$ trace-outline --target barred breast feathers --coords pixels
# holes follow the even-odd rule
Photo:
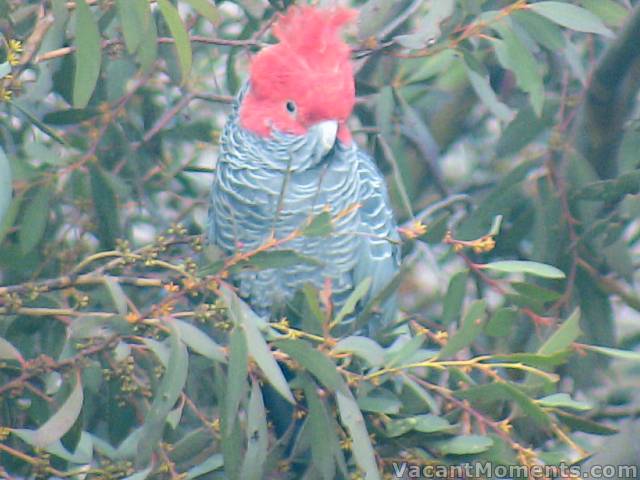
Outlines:
[[[305,264],[288,269],[273,269],[257,272],[242,272],[236,277],[242,295],[261,313],[267,314],[274,302],[286,300],[307,281],[321,288],[326,276],[332,279],[335,301],[342,302],[358,283],[368,277],[372,277],[372,287],[368,299],[372,298],[392,279],[398,268],[399,257],[398,236],[383,177],[370,157],[353,143],[348,146],[338,142],[328,156],[317,158],[318,147],[310,137],[278,134],[270,141],[245,130],[238,124],[236,104],[221,137],[220,154],[211,195],[209,236],[211,241],[229,254],[257,248],[274,233],[277,239],[304,225],[312,215],[316,215],[328,207],[333,215],[344,212],[334,223],[334,233],[328,237],[318,238],[300,237],[283,246],[320,261],[322,266]],[[382,323],[386,323],[396,308],[392,300],[383,305]],[[238,95],[240,101],[247,87]]]

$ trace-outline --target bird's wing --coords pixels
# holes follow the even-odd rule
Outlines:
[[[377,296],[391,281],[399,269],[400,261],[400,249],[399,236],[390,203],[384,178],[374,163],[373,159],[363,151],[357,149],[358,172],[360,179],[360,224],[359,233],[360,249],[354,273],[354,285],[357,285],[367,277],[371,277],[372,282],[369,294],[365,299],[366,304]],[[374,331],[391,322],[395,313],[396,307],[395,295],[391,295],[380,306],[380,314],[377,319],[372,319],[369,325],[369,332]]]

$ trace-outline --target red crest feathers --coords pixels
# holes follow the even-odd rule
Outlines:
[[[303,57],[319,56],[328,59],[341,60],[350,50],[340,36],[340,27],[357,17],[357,11],[344,8],[336,8],[329,10],[322,10],[309,6],[293,7],[275,23],[273,28],[274,34],[280,41],[280,45],[286,46],[294,53]]]
[[[262,135],[268,135],[273,128],[297,134],[305,133],[307,127],[318,121],[333,119],[344,122],[351,112],[355,101],[355,92],[353,74],[350,58],[350,48],[341,37],[341,27],[357,17],[357,11],[344,8],[320,9],[311,6],[291,7],[273,26],[273,33],[280,42],[264,49],[255,56],[251,62],[250,77],[251,89],[241,108],[241,122],[244,127]],[[298,109],[294,122],[283,106],[289,101],[294,101]]]

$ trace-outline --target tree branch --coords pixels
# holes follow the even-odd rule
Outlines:
[[[640,86],[640,23],[640,6],[636,6],[629,20],[619,36],[609,47],[594,70],[591,82],[586,93],[586,99],[579,127],[577,145],[579,151],[591,164],[600,178],[611,178],[617,174],[617,154],[624,132],[623,125],[632,110],[634,98]]]

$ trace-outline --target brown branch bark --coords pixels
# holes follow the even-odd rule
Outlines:
[[[189,40],[194,43],[199,43],[211,45],[238,47],[253,47],[251,46],[262,47],[267,44],[251,39],[245,40],[231,39],[227,39],[197,35],[192,35]],[[76,46],[64,47],[44,53],[35,57],[34,63],[40,63],[65,56],[75,52]],[[102,48],[107,48],[116,45],[120,45],[124,44],[124,40],[119,38],[102,41]],[[175,39],[171,37],[161,37],[157,40],[159,44],[168,44],[175,43]]]

